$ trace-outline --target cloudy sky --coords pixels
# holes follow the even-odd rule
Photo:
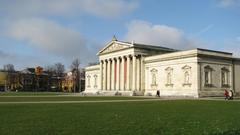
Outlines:
[[[235,56],[240,56],[240,0],[203,0],[199,1],[193,0],[186,0],[182,1],[178,0],[0,0],[0,68],[5,64],[9,63],[14,64],[16,69],[20,70],[26,67],[33,67],[38,65],[45,66],[58,62],[64,63],[66,68],[69,68],[72,60],[76,58],[80,59],[83,67],[90,62],[96,62],[97,58],[96,53],[109,42],[114,34],[119,40],[126,41],[134,41],[140,43],[151,44],[179,49],[187,49],[199,47],[202,48],[233,52]]]

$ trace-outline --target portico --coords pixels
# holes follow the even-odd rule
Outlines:
[[[148,46],[148,49],[144,48],[147,46],[139,44],[124,42],[119,41],[114,37],[111,42],[110,42],[101,50],[97,54],[99,58],[99,74],[100,78],[99,87],[98,91],[106,94],[107,93],[113,94],[119,92],[122,94],[131,95],[137,94],[138,95],[143,95],[145,90],[144,75],[144,61],[145,57],[151,54],[161,54],[175,51],[175,50],[167,48],[152,46]]]
[[[141,91],[140,81],[141,79],[140,80],[141,63],[142,55],[141,55],[127,54],[129,55],[124,55],[115,57],[111,57],[101,58],[100,61],[100,73],[102,77],[101,78],[100,82],[101,86],[101,90],[106,91]]]

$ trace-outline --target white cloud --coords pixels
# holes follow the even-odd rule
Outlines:
[[[109,17],[114,17],[131,12],[132,11],[138,7],[138,3],[135,1],[130,2],[125,0],[83,0],[82,3],[83,6],[81,7],[85,10],[84,11],[95,15]]]
[[[240,0],[218,0],[218,6],[223,8],[227,8],[232,7],[240,6]]]
[[[89,16],[90,15],[99,17],[110,18],[116,18],[120,16],[131,12],[138,7],[138,0],[10,0],[0,0],[0,15],[1,19],[0,24],[0,36],[5,37],[7,36],[19,41],[23,41],[22,44],[26,44],[32,50],[37,49],[41,50],[43,54],[49,55],[49,59],[40,61],[36,60],[32,57],[27,61],[30,63],[36,63],[31,61],[37,61],[40,63],[49,62],[52,57],[57,56],[61,58],[64,62],[69,64],[75,58],[81,58],[83,65],[89,63],[87,62],[96,61],[96,53],[99,48],[99,44],[94,43],[92,39],[86,39],[79,31],[66,27],[69,24],[61,25],[56,21],[62,22],[60,17],[82,17],[85,15]],[[6,56],[5,53],[0,52],[0,56]],[[18,62],[19,60],[12,58],[12,61]],[[11,57],[7,60],[11,61]]]
[[[84,44],[84,42],[81,38],[81,35],[77,32],[63,27],[58,24],[48,20],[32,18],[33,19],[24,19],[18,20],[9,24],[8,34],[12,37],[19,40],[25,40],[30,42],[31,44],[44,49],[55,52],[63,52],[65,48],[67,49],[68,47],[71,48],[70,46],[77,46],[77,44],[82,45],[80,44]]]
[[[133,20],[135,21],[131,21],[128,25],[128,31],[125,37],[126,41],[130,41],[134,40],[136,42],[148,44],[158,45],[172,48],[179,49],[184,49],[191,48],[193,47],[193,43],[196,44],[186,38],[182,30],[178,29],[177,28],[165,25],[154,25],[148,22],[139,20]]]
[[[96,47],[97,46],[91,46],[83,36],[78,32],[73,30],[66,27],[64,27],[52,21],[41,19],[32,18],[30,19],[22,19],[8,24],[7,31],[8,36],[12,37],[14,39],[27,42],[32,46],[38,49],[40,49],[50,54],[54,54],[57,56],[71,58],[80,57],[83,59],[89,59],[94,58],[93,51],[95,51]],[[88,57],[86,56],[91,56],[92,54],[92,57]]]
[[[134,0],[135,1],[121,0],[9,0],[2,0],[4,1],[0,1],[0,11],[1,11],[6,14],[16,17],[37,16],[44,16],[48,15],[59,16],[72,16],[86,13],[98,16],[105,17],[111,17],[109,18],[117,17],[123,14],[128,13],[132,11],[138,7],[138,2]]]
[[[199,48],[203,48],[217,50],[221,51],[232,52],[234,56],[240,57],[240,36],[234,37],[236,38],[231,38],[225,39],[223,43],[220,43],[217,47],[216,43],[208,41],[202,40],[198,37],[191,37],[191,38],[185,35],[183,31],[177,28],[165,25],[161,25],[159,24],[155,25],[148,22],[139,20],[134,20],[136,21],[131,21],[128,25],[128,31],[125,36],[126,41],[131,41],[133,40],[138,43],[152,44],[181,50],[184,49]],[[210,25],[205,28],[201,30],[198,34],[202,34],[207,31],[213,27],[213,25]]]

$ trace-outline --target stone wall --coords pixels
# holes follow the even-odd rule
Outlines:
[[[234,60],[234,78],[233,76],[234,80],[234,88],[236,95],[240,95],[240,60],[239,59],[235,59],[237,60]]]
[[[219,96],[224,96],[224,90],[233,90],[233,75],[232,68],[233,70],[232,62],[231,60],[217,59],[204,57],[204,58],[199,59],[199,67],[201,75],[200,78],[201,82],[200,83],[200,88],[199,95],[200,97]],[[222,71],[223,69],[228,70],[227,80],[228,80],[226,85],[222,84]],[[210,82],[208,85],[206,82],[206,70],[210,70],[211,74],[211,76],[210,78],[209,76]]]
[[[183,96],[198,97],[198,93],[197,66],[197,57],[181,58],[178,59],[163,61],[162,62],[160,58],[158,62],[154,62],[146,63],[145,66],[145,95],[156,95],[156,91],[159,90],[161,96]]]
[[[86,70],[85,77],[85,93],[96,93],[100,88],[100,70],[99,65],[96,65],[88,67],[84,70]]]

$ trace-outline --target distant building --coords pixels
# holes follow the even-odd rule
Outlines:
[[[26,68],[26,69],[19,71],[10,72],[6,71],[0,71],[0,91],[16,91],[14,90],[23,91],[52,91],[56,92],[57,91],[61,92],[62,90],[62,80],[65,78],[61,77],[58,77],[49,73],[45,71],[43,71],[36,73],[35,68]]]
[[[36,75],[35,70],[35,68],[27,68],[19,72],[20,74],[20,89],[26,91],[45,91],[49,90],[49,78],[48,74],[44,72],[39,75]]]
[[[69,72],[67,73],[66,73],[63,80],[62,81],[62,88],[64,92],[73,92],[74,86],[74,77],[72,73],[73,72]]]
[[[85,71],[83,70],[81,70],[80,75],[80,79],[79,81],[80,85],[79,90],[77,90],[76,83],[76,74],[72,73],[74,72],[69,72],[65,73],[64,78],[62,81],[62,88],[64,92],[75,92],[84,91],[85,87]]]
[[[5,90],[7,86],[7,73],[6,72],[0,71],[0,91],[5,91]]]
[[[148,45],[118,41],[114,37],[113,40],[106,45],[103,49],[98,52],[99,60],[100,64],[92,66],[86,67],[86,80],[85,93],[112,95],[120,94],[123,95],[156,95],[157,91],[160,91],[160,96],[186,96],[193,97],[216,96],[223,96],[224,89],[233,90],[236,94],[240,94],[240,59],[233,57],[232,53],[203,49],[196,49],[181,51],[169,48],[157,46]]]
[[[20,79],[19,76],[19,72],[14,71],[10,72],[6,71],[0,71],[0,91],[16,90],[19,89],[20,85],[19,80]]]
[[[71,72],[66,73],[62,76],[58,76],[52,72],[49,72],[45,71],[40,67],[36,68],[27,68],[23,70],[19,71],[10,72],[4,71],[0,71],[0,91],[17,91],[15,90],[22,91],[41,91],[62,92],[76,92],[83,91],[85,87],[85,75],[84,77],[85,72],[84,71],[80,73],[80,84],[81,88],[78,89],[74,86],[76,86],[76,80],[75,82],[76,76],[75,78],[76,75]]]

